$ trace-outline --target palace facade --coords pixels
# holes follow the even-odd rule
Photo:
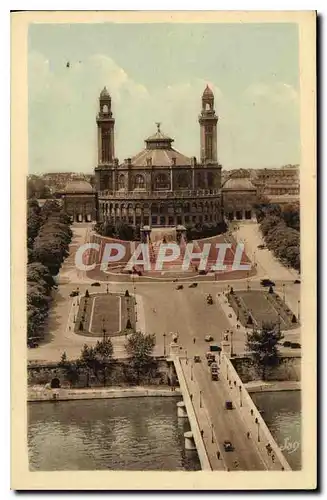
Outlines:
[[[200,136],[200,160],[186,156],[173,147],[174,140],[162,132],[158,122],[156,132],[145,140],[145,147],[138,153],[120,163],[115,156],[115,120],[113,116],[111,98],[106,88],[101,92],[99,100],[99,112],[97,116],[98,138],[98,164],[95,170],[95,181],[98,200],[97,220],[101,222],[109,219],[113,222],[122,221],[136,225],[156,227],[173,226],[206,222],[219,222],[222,218],[221,191],[221,167],[217,159],[217,126],[218,118],[215,112],[213,92],[207,86],[202,96],[202,106],[199,118]]]

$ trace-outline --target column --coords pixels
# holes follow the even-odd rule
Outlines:
[[[194,440],[192,431],[188,431],[184,433],[185,443],[185,449],[193,451],[196,450],[195,442]]]
[[[170,191],[173,191],[173,170],[171,166],[170,169]]]
[[[242,209],[242,220],[245,220],[246,216],[245,218],[245,209]]]
[[[195,190],[195,170],[196,169],[192,168],[192,190]]]
[[[184,402],[182,401],[181,401],[177,403],[177,414],[179,418],[186,418],[188,417],[186,409],[186,406]]]

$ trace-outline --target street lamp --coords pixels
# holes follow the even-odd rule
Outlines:
[[[255,422],[257,425],[257,431],[258,429],[257,435],[257,439],[259,443],[260,441],[260,424],[258,418],[257,419],[256,417]]]
[[[163,333],[164,343],[164,358],[166,355],[166,345],[165,338],[166,340],[166,335],[167,334]]]
[[[240,401],[240,407],[242,407],[242,386],[239,386]]]
[[[211,425],[211,438],[212,436],[211,442],[214,443],[214,430],[212,422]]]
[[[193,363],[191,359],[191,381],[193,381]]]
[[[282,284],[283,290],[283,298],[285,304],[285,283]]]
[[[234,354],[233,349],[233,333],[234,333],[232,329],[230,330],[231,342],[231,356],[232,358]]]
[[[250,290],[249,279],[249,272],[247,272],[247,290],[249,291]]]
[[[200,402],[199,403],[201,409],[202,407],[202,392],[200,389]]]
[[[300,300],[298,300],[298,322],[300,322]]]

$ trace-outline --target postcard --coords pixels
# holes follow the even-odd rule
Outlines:
[[[279,490],[313,489],[317,488],[316,395],[316,33],[316,12],[12,12],[11,136],[12,142],[12,488],[16,490]]]

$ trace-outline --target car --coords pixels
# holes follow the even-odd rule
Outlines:
[[[230,410],[234,409],[233,408],[233,402],[229,400],[227,401],[225,401],[225,409]]]
[[[208,294],[207,298],[206,301],[207,299],[207,304],[208,304],[212,305],[213,303],[213,299],[211,294]]]
[[[194,363],[200,363],[201,361],[201,357],[197,355],[195,356],[194,357]]]
[[[176,288],[176,290],[182,290],[184,288],[183,285],[178,285]]]
[[[74,297],[79,295],[79,292],[75,290],[70,293],[70,297]]]
[[[231,441],[227,440],[226,440],[223,442],[224,450],[227,452],[233,451],[234,449],[233,445],[232,445]]]
[[[91,284],[91,286],[95,286],[98,287],[102,285],[98,282],[95,282]]]
[[[301,282],[299,279],[295,279],[294,282],[294,284],[300,284]]]
[[[210,342],[214,340],[212,336],[213,335],[206,335],[205,337],[205,341],[208,342]]]
[[[198,285],[198,283],[193,283],[189,285],[189,288],[196,288]]]
[[[263,244],[261,244],[256,247],[259,249],[264,249],[267,247]]]
[[[274,286],[275,286],[275,283],[269,279],[262,279],[260,282],[261,286],[267,287]]]

